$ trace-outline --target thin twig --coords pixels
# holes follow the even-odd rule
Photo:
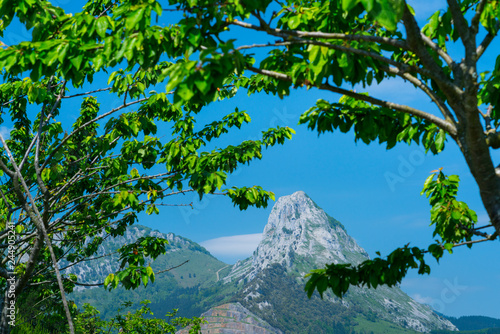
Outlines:
[[[112,87],[107,87],[109,88],[104,88],[91,91],[83,93],[73,94],[75,95],[65,96],[61,98],[66,99],[67,99],[75,97],[87,95],[99,92],[108,91],[112,89]]]

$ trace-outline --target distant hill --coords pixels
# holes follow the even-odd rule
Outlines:
[[[152,302],[150,306],[157,316],[161,317],[174,308],[180,308],[184,316],[197,316],[220,301],[215,293],[210,292],[217,280],[217,271],[229,266],[211,255],[205,248],[190,240],[176,235],[172,233],[164,234],[143,226],[137,225],[129,228],[124,236],[105,241],[101,246],[96,257],[114,252],[123,244],[132,242],[143,236],[154,236],[168,239],[167,253],[152,263],[152,268],[156,272],[177,266],[188,260],[189,261],[176,269],[157,275],[155,283],[149,284],[147,288],[141,287],[135,290],[127,290],[120,288],[107,292],[103,288],[81,289],[69,295],[79,305],[88,303],[96,307],[104,318],[108,318],[115,314],[118,307],[125,301],[130,301],[137,303],[147,298]],[[70,268],[65,272],[78,274],[82,282],[89,283],[103,282],[108,273],[116,271],[119,265],[118,257],[115,253],[113,256],[106,256],[91,262],[86,262]],[[207,298],[200,296],[200,290],[207,294]],[[208,304],[204,304],[205,299]]]
[[[167,269],[189,260],[187,264],[158,276],[156,282],[145,288],[129,291],[120,288],[108,293],[101,288],[80,290],[69,296],[79,305],[86,301],[98,308],[105,317],[113,314],[122,302],[128,300],[135,302],[145,299],[152,300],[151,308],[158,318],[175,308],[179,308],[179,315],[191,317],[205,314],[211,318],[206,328],[211,333],[237,333],[239,327],[259,334],[264,328],[266,333],[379,333],[392,334],[426,332],[433,330],[456,330],[455,326],[448,320],[436,314],[427,306],[419,304],[398,288],[381,287],[377,289],[351,288],[345,298],[341,300],[328,293],[322,299],[316,294],[309,300],[304,291],[304,275],[314,268],[322,267],[326,263],[359,263],[368,259],[368,255],[347,232],[344,226],[321,209],[303,192],[297,192],[291,195],[280,198],[273,207],[263,234],[263,239],[252,256],[233,265],[228,265],[214,258],[201,246],[187,239],[171,234],[165,234],[143,227],[131,227],[125,237],[103,244],[99,254],[112,253],[120,245],[146,235],[154,235],[166,238],[170,241],[168,252],[152,264],[155,271]],[[72,271],[88,282],[102,281],[107,274],[116,269],[118,262],[114,257],[105,257],[96,262],[73,267]]]
[[[452,317],[448,317],[446,318],[455,325],[460,331],[473,330],[485,329],[490,328],[498,328],[498,332],[500,333],[500,319],[490,318],[492,317],[478,316],[463,316],[458,318]]]
[[[452,317],[440,314],[439,315],[444,317],[454,324],[458,328],[460,332],[468,333],[473,334],[479,333],[494,334],[500,334],[500,319],[490,317],[482,316],[472,316]],[[440,334],[449,333],[448,331],[434,331],[430,333]]]

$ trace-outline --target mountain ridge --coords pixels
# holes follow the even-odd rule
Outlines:
[[[202,247],[188,239],[180,237],[177,243],[172,242],[166,254],[160,257],[152,266],[155,271],[189,258],[191,262],[160,277],[146,289],[142,288],[132,293],[135,299],[152,299],[151,307],[156,314],[164,314],[172,308],[179,308],[179,314],[185,316],[197,316],[225,303],[240,304],[255,316],[283,333],[311,332],[324,333],[350,333],[353,328],[360,333],[375,325],[395,333],[427,332],[433,329],[457,329],[452,323],[436,315],[429,307],[417,303],[398,288],[380,287],[376,290],[352,287],[344,299],[339,299],[328,292],[322,300],[316,293],[309,300],[304,291],[304,275],[314,268],[323,267],[325,263],[338,263],[349,262],[357,264],[369,258],[367,253],[347,232],[346,227],[322,210],[306,193],[300,191],[278,199],[272,209],[260,243],[252,256],[231,266],[217,260]],[[169,235],[146,228],[135,228],[123,239],[116,242],[130,241],[148,233],[164,237]],[[103,304],[104,298],[98,294],[82,291],[78,297],[80,303],[85,299]],[[125,294],[118,289],[110,294],[121,299]],[[172,235],[172,240],[178,240]],[[108,308],[114,303],[108,303]]]

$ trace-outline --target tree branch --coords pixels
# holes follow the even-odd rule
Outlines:
[[[459,100],[463,94],[463,91],[447,77],[442,68],[436,62],[427,49],[417,22],[405,3],[405,6],[403,14],[403,24],[404,24],[407,36],[407,40],[412,52],[414,52],[420,59],[422,63],[430,72],[434,73],[433,77],[438,85],[446,96],[448,100]],[[456,71],[459,66],[453,66],[452,70]],[[458,76],[456,72],[454,76]]]
[[[410,66],[406,64],[398,62],[374,52],[354,48],[346,46],[308,39],[300,38],[302,36],[324,37],[328,36],[332,39],[343,40],[364,40],[368,41],[388,44],[405,50],[409,50],[408,45],[404,42],[388,38],[373,36],[365,36],[353,34],[352,35],[320,33],[307,32],[303,33],[295,31],[289,31],[267,27],[258,26],[235,20],[233,24],[255,30],[265,31],[271,35],[283,38],[285,41],[272,44],[257,44],[253,47],[275,46],[283,46],[293,44],[309,44],[327,47],[333,49],[343,52],[368,57],[396,67],[404,71],[414,71],[422,75],[433,79],[454,89],[455,87],[449,81],[443,80],[443,74],[441,68],[437,67],[437,71],[428,70],[428,69],[416,66]],[[450,56],[426,37],[428,47],[430,47],[442,57],[449,66],[454,66],[454,61]],[[243,49],[250,48],[253,46],[242,46],[236,49]],[[418,35],[422,34],[418,30]],[[298,36],[293,38],[290,36]]]
[[[490,33],[488,33],[484,38],[483,40],[477,48],[476,52],[478,61],[484,53],[493,40],[493,39],[497,36]],[[500,24],[497,23],[495,30],[498,30],[500,25]]]
[[[8,147],[8,146],[0,135],[0,140],[6,152],[10,159],[15,172],[14,180],[18,180],[22,185],[27,196],[31,204],[31,209],[27,206],[26,210],[31,217],[30,217],[34,223],[41,232],[48,248],[55,270],[62,301],[69,327],[70,334],[74,334],[74,327],[70,311],[66,300],[65,291],[61,276],[59,271],[56,257],[49,237],[48,236],[42,217],[31,194],[21,173],[21,171],[18,167],[13,156]],[[19,200],[25,200],[24,197]],[[16,290],[17,292],[17,285]]]
[[[148,100],[150,98],[145,98],[135,101],[131,102],[127,104],[124,104],[116,108],[112,109],[112,110],[97,117],[80,126],[63,139],[59,144],[46,159],[44,163],[41,168],[43,170],[48,163],[54,156],[61,147],[73,136],[81,130],[91,124],[97,122],[97,121],[110,115],[117,111],[132,105]]]
[[[447,0],[448,5],[452,16],[455,28],[458,32],[466,49],[468,48],[470,35],[469,34],[469,29],[468,24],[456,0]]]
[[[453,136],[456,136],[457,131],[454,125],[441,118],[417,109],[407,106],[385,101],[372,97],[360,94],[344,89],[326,84],[322,84],[316,87],[319,89],[326,90],[345,95],[373,104],[416,116],[427,120],[433,123]],[[249,67],[248,69],[253,72],[257,73],[285,81],[293,82],[292,78],[288,75],[272,71],[260,69],[253,67]],[[295,84],[300,84],[304,82],[298,82]]]
[[[4,163],[1,157],[0,158],[0,169],[11,178],[13,178],[15,174],[15,173],[8,168]],[[4,139],[1,133],[0,134],[0,139],[3,143],[4,141]]]
[[[497,238],[498,234],[496,231],[495,233],[483,239],[475,240],[468,241],[452,245],[454,246],[452,247],[456,247],[460,246],[473,244],[482,242],[494,240]]]
[[[449,54],[447,53],[435,43],[428,37],[422,33],[421,32],[421,37],[422,41],[426,44],[442,58],[447,64],[450,68],[453,68],[455,64],[455,61],[451,58]]]
[[[91,91],[86,92],[84,93],[80,93],[68,96],[64,96],[61,98],[66,99],[67,99],[80,96],[89,95],[93,93],[101,92],[106,91],[108,91],[112,89],[112,87],[107,87],[109,88],[104,88]]]
[[[422,81],[406,72],[403,72],[396,68],[383,67],[379,68],[385,71],[399,76],[404,79],[409,81],[417,87],[421,89],[425,93],[426,93],[436,105],[443,115],[448,122],[452,124],[456,127],[456,121],[453,115],[446,105],[444,101],[436,94],[426,85]]]
[[[392,38],[366,35],[335,33],[313,32],[290,30],[286,30],[269,27],[266,23],[266,26],[258,26],[237,20],[235,20],[229,23],[241,27],[258,31],[264,31],[272,35],[280,37],[287,37],[292,36],[299,37],[318,38],[353,41],[362,41],[386,44],[400,48],[404,50],[408,50],[408,46],[404,40],[398,40]]]
[[[182,263],[176,266],[160,271],[156,272],[155,275],[157,275],[161,273],[167,272],[171,270],[175,269],[189,262],[189,260],[187,260]]]
[[[83,286],[91,287],[94,286],[102,286],[105,284],[103,283],[80,283],[71,279],[67,277],[64,279],[76,285]],[[171,267],[167,269],[159,271],[153,274],[157,275],[161,273],[167,272],[180,267],[185,264],[189,262],[189,260],[187,260],[182,263],[176,266]],[[31,286],[38,285],[46,284],[50,283],[54,283],[56,281],[42,281],[44,282],[39,282],[30,284]]]
[[[485,8],[486,3],[487,5],[488,0],[481,0],[477,6],[476,8],[476,12],[471,21],[470,29],[473,35],[476,35],[478,31],[479,21],[480,23],[480,18]]]

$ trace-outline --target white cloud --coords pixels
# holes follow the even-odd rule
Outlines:
[[[433,302],[433,298],[429,297],[423,296],[422,295],[417,293],[418,294],[413,294],[411,297],[417,302],[421,304],[432,304]]]
[[[254,234],[250,234],[221,237],[204,241],[199,243],[204,247],[213,255],[217,257],[240,257],[242,258],[250,256],[257,247],[262,238],[262,233],[258,233]]]
[[[5,140],[9,139],[10,137],[10,133],[12,129],[5,126],[0,126],[0,133]]]

